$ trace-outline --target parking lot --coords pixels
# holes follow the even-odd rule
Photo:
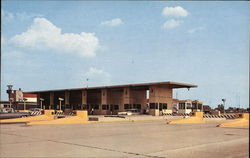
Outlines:
[[[225,128],[215,127],[219,123],[214,122],[203,124],[175,125],[169,125],[164,121],[150,121],[146,122],[131,122],[109,123],[78,124],[72,125],[41,125],[27,126],[23,124],[15,124],[1,125],[0,140],[1,138],[0,151],[0,157],[249,157],[248,147],[249,149],[249,128]]]

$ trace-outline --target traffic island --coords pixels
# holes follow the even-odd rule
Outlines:
[[[240,118],[233,120],[235,121],[229,121],[231,122],[223,123],[216,126],[218,127],[249,127],[249,113],[242,113],[240,117]]]
[[[20,118],[8,119],[0,120],[0,124],[16,123],[26,123],[32,121],[37,121],[52,120],[54,119],[54,115],[52,115],[54,112],[54,110],[45,110],[44,113],[44,115],[33,116]]]
[[[194,116],[191,116],[187,118],[176,120],[172,120],[174,121],[167,122],[167,124],[188,124],[201,123],[205,123],[205,120],[203,118],[203,112],[195,112]]]
[[[80,111],[76,111],[76,116],[73,116],[59,119],[44,121],[34,121],[28,122],[25,124],[30,125],[48,125],[65,124],[82,124],[89,123],[88,118],[88,116],[87,111],[82,111],[78,110]]]

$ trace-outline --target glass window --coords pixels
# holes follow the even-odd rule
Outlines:
[[[187,107],[185,108],[190,109],[192,108],[192,104],[188,103],[187,102]]]
[[[129,104],[124,104],[124,109],[129,109]]]
[[[119,105],[114,105],[114,110],[119,110]]]
[[[155,109],[155,103],[150,103],[150,109]]]
[[[102,106],[102,110],[108,110],[109,108],[107,104],[103,104]]]
[[[93,105],[93,108],[97,110],[99,109],[99,105],[97,104],[98,105]]]
[[[159,103],[159,109],[162,110],[163,108],[163,104],[161,103]]]
[[[185,103],[179,103],[179,109],[185,109]]]
[[[165,103],[163,103],[163,109],[167,109],[167,104]]]

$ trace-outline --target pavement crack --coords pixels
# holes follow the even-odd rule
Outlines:
[[[24,136],[19,134],[7,133],[1,133],[3,134],[10,135],[25,137],[35,139],[42,141],[48,141],[56,143],[60,143],[62,144],[73,145],[83,147],[89,148],[102,150],[109,151],[117,152],[119,153],[123,153],[131,155],[140,156],[154,158],[163,158],[165,157],[158,156],[154,156],[138,153],[123,151],[117,150],[106,148],[99,147],[86,145],[73,143],[61,141],[51,140],[32,137],[28,136]]]
[[[57,143],[61,143],[65,144],[78,146],[90,148],[95,149],[110,151],[121,153],[129,154],[132,155],[141,156],[155,158],[163,158],[165,157],[154,156],[143,154],[131,152],[117,150],[106,148],[99,147],[95,146],[91,146],[87,145],[79,144],[74,143],[66,142],[51,140],[46,140],[49,141]]]

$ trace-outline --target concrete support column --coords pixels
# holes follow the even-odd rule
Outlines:
[[[82,102],[81,100],[82,105],[87,105],[87,91],[86,90],[82,90],[81,93],[82,98],[81,96],[82,100]]]
[[[40,93],[37,93],[37,108],[41,108]]]
[[[106,89],[102,89],[101,92],[101,104],[108,104],[108,90]]]
[[[69,105],[69,98],[70,94],[69,91],[65,91],[65,105]]]
[[[132,95],[132,92],[130,88],[124,88],[124,92],[123,99],[124,104],[132,104],[132,97],[131,99]]]
[[[99,114],[104,114],[102,115],[109,114],[110,114],[110,107],[108,97],[109,93],[108,95],[108,89],[102,89],[101,92],[101,102],[100,109],[98,113]],[[102,109],[102,106],[106,106],[107,109]]]
[[[121,108],[122,111],[126,110],[125,107],[126,104],[127,108],[130,108],[128,109],[132,108],[132,103],[133,105],[132,100],[132,92],[131,88],[124,88],[123,91],[123,104]]]
[[[49,107],[50,105],[49,109],[51,109],[51,108],[54,104],[54,92],[50,92],[50,103]]]

